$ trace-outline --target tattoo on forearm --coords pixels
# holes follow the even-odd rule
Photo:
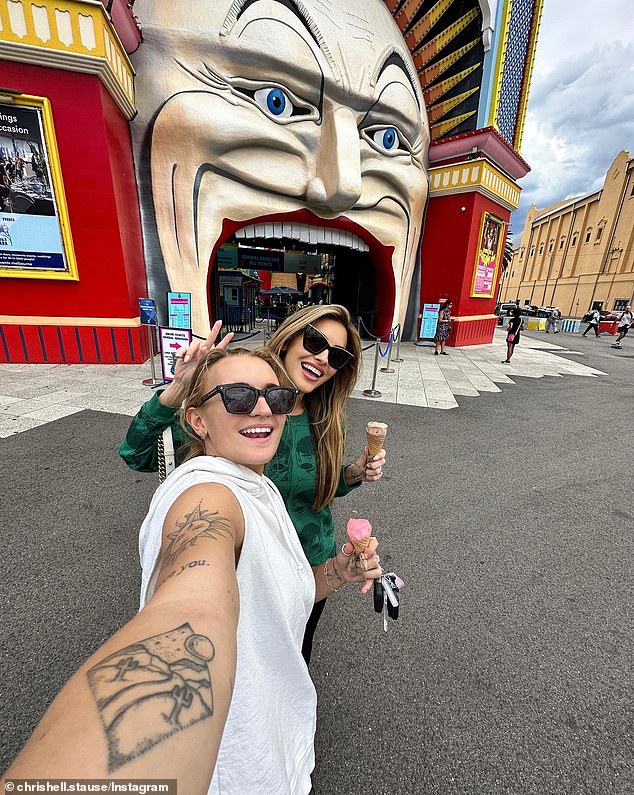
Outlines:
[[[213,660],[215,653],[214,645],[206,636],[195,634],[187,623],[168,632],[145,639],[112,654],[89,670],[87,674],[89,684],[98,707],[108,746],[108,769],[109,773],[138,757],[167,738],[213,715],[213,695],[208,664]]]
[[[199,567],[208,567],[211,565],[205,560],[195,560],[183,565],[178,569],[174,570],[167,575],[166,579],[169,579],[173,577],[178,576],[186,570],[187,570]]]
[[[161,566],[164,568],[173,565],[181,553],[190,547],[195,546],[198,539],[202,537],[207,538],[217,538],[224,535],[231,535],[231,528],[229,522],[224,518],[218,515],[218,512],[213,513],[202,508],[202,499],[198,506],[190,513],[185,515],[182,521],[176,523],[177,529],[168,535],[169,544],[164,554]]]

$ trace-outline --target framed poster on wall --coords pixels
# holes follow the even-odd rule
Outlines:
[[[78,278],[50,104],[47,98],[25,95],[4,95],[0,94],[0,276],[9,277],[77,280]]]
[[[504,221],[485,211],[482,216],[471,291],[471,297],[480,297],[489,298],[493,297],[498,269],[500,265],[502,254],[502,245],[504,238]]]

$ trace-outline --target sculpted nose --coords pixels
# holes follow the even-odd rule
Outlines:
[[[325,107],[320,145],[316,160],[315,174],[311,179],[307,188],[306,197],[308,204],[332,211],[339,212],[352,208],[360,198],[362,187],[360,153],[360,140],[355,115],[349,108],[339,107],[333,110]]]

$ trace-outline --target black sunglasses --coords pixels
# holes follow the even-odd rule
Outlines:
[[[220,394],[226,411],[232,414],[248,414],[254,409],[260,396],[263,396],[272,413],[281,415],[288,414],[293,410],[299,392],[296,388],[277,386],[272,386],[265,389],[260,389],[244,384],[223,384],[216,387],[201,397],[192,407],[199,407],[216,394]]]
[[[316,328],[309,323],[305,328],[303,334],[303,347],[310,353],[316,355],[328,350],[328,362],[334,369],[338,370],[343,368],[355,358],[353,353],[340,346],[331,346],[325,336]]]

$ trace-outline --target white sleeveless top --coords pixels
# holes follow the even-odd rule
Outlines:
[[[315,599],[314,576],[279,492],[271,481],[247,468],[219,457],[200,456],[178,467],[157,490],[141,528],[139,546],[142,569],[141,608],[151,598],[158,572],[154,571],[160,550],[164,518],[177,497],[190,487],[205,482],[219,483],[229,487],[238,500],[244,516],[245,534],[237,571],[240,605],[237,633],[237,665],[234,691],[208,795],[307,795],[311,789],[310,774],[314,766],[314,737],[316,726],[316,692],[301,652],[304,630]]]

